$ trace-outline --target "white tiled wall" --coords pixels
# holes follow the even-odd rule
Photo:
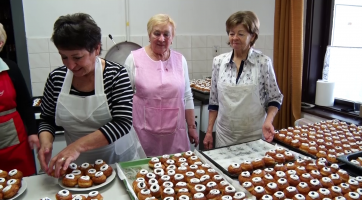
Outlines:
[[[187,61],[190,79],[203,78],[207,76],[211,76],[212,64],[213,57],[223,53],[232,51],[228,44],[228,36],[224,35],[177,35],[173,40],[171,48],[183,54]],[[49,73],[49,72],[62,65],[61,59],[56,48],[49,38],[27,38],[27,42],[29,57],[29,62],[31,75],[32,91],[34,96],[38,96],[42,95],[44,86]],[[273,58],[273,35],[260,35],[256,43],[254,48],[260,50],[269,57]],[[105,57],[108,51],[114,44],[107,36],[102,36],[102,57]],[[130,41],[138,44],[141,46],[145,46],[149,44],[149,40],[148,36],[131,36]],[[117,43],[122,42],[126,40],[126,36],[120,35],[113,35],[113,40]]]

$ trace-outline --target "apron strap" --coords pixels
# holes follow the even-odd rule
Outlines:
[[[7,110],[2,112],[0,112],[0,116],[3,116],[16,112],[16,108],[12,108],[14,109]]]
[[[102,63],[100,58],[98,57],[96,58],[95,67],[95,95],[102,95],[106,93],[104,93],[103,78]]]

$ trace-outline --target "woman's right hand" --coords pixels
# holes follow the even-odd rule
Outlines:
[[[44,172],[47,172],[49,168],[48,165],[50,161],[52,155],[53,141],[53,137],[51,133],[46,131],[39,133],[40,148],[38,152],[38,159],[42,168]]]
[[[206,150],[209,150],[213,148],[213,139],[212,132],[207,132],[203,141],[204,147]]]

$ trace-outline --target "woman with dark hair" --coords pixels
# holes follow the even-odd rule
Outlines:
[[[35,165],[33,155],[31,149],[35,144],[38,149],[39,147],[39,140],[36,134],[35,118],[32,106],[32,101],[22,74],[16,63],[10,60],[0,58],[0,161],[0,170],[9,171],[13,169],[19,169],[25,176],[29,176],[35,174]],[[7,36],[2,24],[0,22],[0,52],[1,52],[6,42]]]
[[[58,68],[50,73],[45,87],[41,107],[41,121],[38,132],[41,146],[38,156],[42,167],[49,175],[55,170],[55,176],[58,177],[61,168],[65,170],[72,161],[81,164],[85,162],[92,163],[98,159],[102,159],[107,163],[112,163],[140,158],[137,150],[140,146],[137,136],[131,129],[132,125],[132,100],[133,94],[128,74],[125,68],[117,63],[99,58],[101,51],[101,30],[89,14],[78,13],[59,17],[54,25],[52,40],[57,48],[62,59],[64,66]],[[52,145],[54,138],[54,129],[56,125],[64,128],[67,147],[51,159]]]
[[[269,142],[273,139],[274,133],[274,128],[272,124],[274,118],[281,106],[283,97],[278,87],[271,59],[259,51],[252,48],[258,38],[260,25],[258,17],[252,11],[238,11],[230,16],[226,22],[226,31],[229,37],[229,44],[233,50],[228,53],[222,54],[214,58],[213,63],[211,88],[209,102],[209,121],[206,135],[203,142],[206,149],[213,149],[213,138],[212,133],[213,127],[216,121],[216,147],[224,146],[251,141],[264,137]]]

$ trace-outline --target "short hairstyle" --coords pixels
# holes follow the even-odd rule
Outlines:
[[[59,17],[54,24],[53,33],[51,40],[53,41],[56,47],[61,49],[72,50],[85,49],[90,52],[93,52],[97,47],[97,45],[101,44],[101,31],[100,27],[98,27],[96,23],[90,15],[83,13],[76,13],[74,14],[70,14],[63,16]]]
[[[159,25],[163,25],[170,24],[172,27],[172,34],[174,37],[175,33],[176,25],[172,18],[168,15],[166,14],[157,14],[153,16],[148,20],[147,27],[148,35],[150,35],[152,30],[154,26]]]
[[[231,29],[240,24],[244,25],[244,26],[250,34],[254,34],[255,35],[255,39],[254,40],[250,42],[252,47],[255,43],[255,42],[258,38],[260,23],[258,18],[254,12],[250,11],[239,11],[234,13],[227,19],[226,24],[226,31],[228,35]]]
[[[5,30],[4,29],[3,25],[0,23],[0,42],[4,42],[4,44],[1,48],[0,46],[0,53],[3,49],[3,48],[5,45],[7,39],[7,35]]]

